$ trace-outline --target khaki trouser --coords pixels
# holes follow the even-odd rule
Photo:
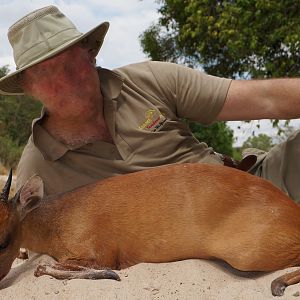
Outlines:
[[[246,149],[243,153],[243,157],[252,154],[257,155],[257,161],[253,167],[248,172],[269,180],[297,202],[300,203],[300,184],[298,176],[300,173],[300,129],[291,134],[286,141],[273,147],[268,153],[257,149]]]

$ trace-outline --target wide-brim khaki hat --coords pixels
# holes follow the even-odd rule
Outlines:
[[[81,41],[85,46],[90,48],[96,57],[103,43],[104,38],[108,30],[109,26],[109,22],[104,22],[84,34],[78,31],[73,23],[55,6],[48,6],[32,12],[22,18],[10,27],[8,31],[8,39],[13,49],[14,59],[16,66],[16,71],[5,76],[0,79],[0,94],[9,95],[19,95],[24,94],[20,82],[20,72],[61,52],[71,46]]]

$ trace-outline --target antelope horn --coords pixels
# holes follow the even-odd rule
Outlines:
[[[8,199],[11,185],[12,179],[12,169],[10,169],[10,170],[7,181],[0,195],[0,200],[4,202],[8,202]]]

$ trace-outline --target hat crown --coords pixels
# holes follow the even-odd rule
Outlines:
[[[10,42],[13,41],[13,38],[16,33],[31,22],[44,16],[48,14],[56,13],[59,12],[58,8],[54,6],[51,5],[40,9],[38,9],[26,15],[9,27],[8,32],[8,38]]]
[[[13,54],[17,69],[21,68],[46,55],[55,49],[57,49],[62,45],[77,38],[82,35],[76,28],[74,24],[55,6],[47,6],[47,7],[33,11],[18,21],[9,28],[8,37],[13,50]]]

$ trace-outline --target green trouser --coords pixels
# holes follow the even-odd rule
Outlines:
[[[275,185],[287,194],[291,198],[300,204],[300,182],[298,182],[298,174],[300,174],[300,129],[291,134],[286,141],[273,147],[268,153],[257,149],[246,149],[243,153],[243,157],[252,154],[257,155],[257,161],[253,167],[248,172],[271,181]]]

